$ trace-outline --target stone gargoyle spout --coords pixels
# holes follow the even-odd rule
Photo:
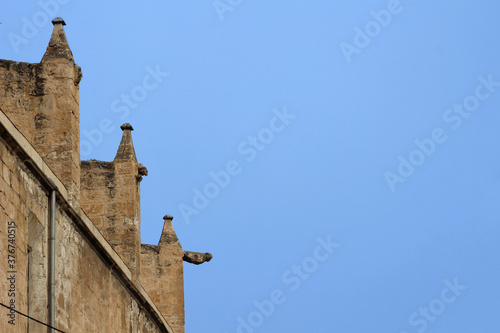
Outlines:
[[[189,263],[197,265],[201,264],[205,262],[209,262],[213,257],[211,253],[203,253],[187,251],[184,251],[184,253],[183,260]]]

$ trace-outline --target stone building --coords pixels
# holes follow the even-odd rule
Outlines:
[[[172,225],[172,217],[167,214],[159,243],[155,245],[141,244],[140,229],[140,181],[149,172],[137,160],[132,140],[132,125],[122,124],[123,136],[113,161],[80,161],[79,114],[79,83],[82,77],[81,69],[75,63],[63,29],[64,21],[59,18],[53,20],[54,28],[48,47],[39,64],[0,60],[0,304],[0,332],[47,332],[49,324],[54,332],[184,332],[184,303],[183,260],[197,265],[210,260],[212,254],[183,251]]]

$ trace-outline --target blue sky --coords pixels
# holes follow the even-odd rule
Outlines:
[[[46,17],[62,16],[68,25],[64,28],[76,61],[83,71],[80,92],[82,159],[113,160],[121,136],[120,125],[127,122],[134,126],[133,138],[138,159],[150,170],[142,186],[142,243],[157,243],[165,214],[174,215],[173,224],[185,250],[211,252],[215,259],[200,266],[185,265],[186,332],[335,332],[348,333],[381,332],[498,332],[500,325],[500,241],[500,130],[500,45],[498,41],[500,4],[493,1],[317,1],[313,2],[232,0],[115,2],[44,0],[38,2],[4,2],[0,8],[0,58],[39,63],[53,29]]]

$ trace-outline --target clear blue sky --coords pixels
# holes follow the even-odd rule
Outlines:
[[[174,215],[173,224],[185,250],[213,252],[213,261],[199,266],[185,265],[186,331],[223,333],[280,332],[392,333],[435,332],[498,332],[500,328],[500,81],[500,3],[493,1],[263,1],[241,0],[108,2],[54,0],[51,7],[33,2],[3,2],[0,13],[0,58],[39,63],[53,28],[45,17],[63,16],[67,24],[65,30],[77,64],[81,66],[80,103],[83,159],[113,160],[121,136],[120,125],[129,121],[134,127],[133,137],[138,158],[150,171],[142,186],[142,243],[157,244],[165,214]]]

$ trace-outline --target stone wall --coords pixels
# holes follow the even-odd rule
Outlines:
[[[47,235],[49,214],[48,193],[49,178],[54,179],[61,189],[58,198],[56,216],[56,296],[56,328],[68,332],[167,332],[171,330],[143,289],[133,283],[131,273],[98,232],[82,212],[78,213],[68,204],[66,191],[63,186],[39,156],[31,157],[12,137],[4,127],[0,127],[1,136],[0,143],[0,251],[3,255],[0,272],[0,301],[7,305],[11,299],[15,300],[16,310],[29,315],[43,322],[47,322]],[[46,327],[19,314],[15,314],[15,325],[11,325],[5,320],[8,310],[4,308],[0,322],[0,332],[46,332]],[[10,284],[7,271],[8,235],[8,223],[13,221],[16,225],[15,250],[15,296],[8,297]],[[40,173],[44,168],[47,174]]]
[[[27,63],[4,60],[0,60],[0,108],[9,114],[9,118],[18,128],[23,130],[23,133],[30,143],[34,144],[35,126],[35,118],[36,114],[34,110],[36,105],[42,104],[41,98],[37,98],[41,89],[37,88],[42,82],[36,80],[36,75],[38,64]]]
[[[35,311],[42,316],[47,304],[40,304],[40,300],[36,300],[36,296],[28,294],[28,250],[27,229],[29,220],[47,220],[47,196],[26,173],[25,169],[21,167],[22,163],[13,154],[3,139],[0,139],[0,247],[2,255],[0,265],[0,301],[8,306],[13,299],[16,309],[25,313],[30,313],[28,301],[29,299],[33,302],[31,311]],[[0,309],[1,316],[0,327],[0,332],[28,332],[28,322],[16,314],[15,326],[8,324],[8,310]],[[11,244],[8,237],[9,222],[16,222]],[[44,261],[42,252],[38,257],[30,256],[34,261],[29,263],[32,268],[34,262]],[[42,273],[38,271],[33,273],[38,275],[43,279]],[[8,262],[8,253],[14,261]],[[30,224],[33,228],[37,228],[32,221]],[[13,274],[8,272],[12,269],[17,272]],[[34,250],[41,249],[37,245]],[[11,281],[7,280],[10,275]],[[45,282],[40,280],[41,285]],[[46,269],[41,269],[45,273]]]
[[[75,63],[63,30],[64,21],[58,18],[53,20],[54,28],[49,44],[40,63],[34,64],[0,60],[0,302],[4,304],[14,301],[16,310],[44,323],[48,322],[48,295],[49,192],[57,188],[56,229],[56,261],[55,288],[56,328],[66,332],[184,332],[184,298],[183,261],[198,265],[212,259],[212,254],[183,251],[172,225],[172,217],[166,215],[159,245],[141,245],[140,228],[140,182],[148,170],[137,161],[131,135],[132,127],[129,123],[122,126],[123,135],[113,162],[80,161],[79,122],[79,84],[82,76],[80,68]],[[15,326],[8,323],[8,309],[0,308],[0,332],[46,332],[46,326],[15,313]],[[9,266],[9,231],[15,225],[15,273],[9,273]],[[15,291],[9,291],[11,284],[7,278],[12,274]]]

